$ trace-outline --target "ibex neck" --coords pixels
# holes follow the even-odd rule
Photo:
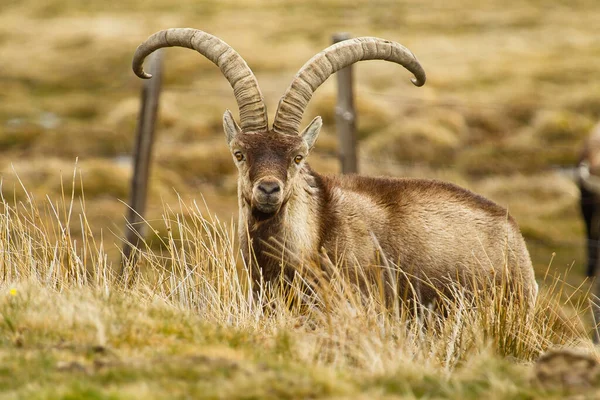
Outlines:
[[[277,276],[281,270],[281,260],[293,265],[293,261],[287,255],[293,254],[295,260],[313,256],[318,250],[320,241],[319,237],[320,227],[319,217],[320,213],[322,190],[319,177],[307,166],[300,172],[301,176],[297,177],[295,186],[277,214],[270,218],[252,212],[240,197],[240,240],[247,260],[257,261],[265,279],[269,280]],[[294,272],[286,268],[286,276]],[[251,250],[253,255],[248,254],[246,250]]]

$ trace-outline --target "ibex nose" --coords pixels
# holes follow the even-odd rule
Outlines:
[[[280,191],[281,189],[278,182],[274,181],[262,181],[258,186],[258,190],[268,195],[276,193]]]

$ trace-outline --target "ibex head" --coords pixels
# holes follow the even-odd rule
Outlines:
[[[249,205],[255,216],[266,217],[274,215],[287,201],[293,193],[294,181],[300,171],[304,166],[309,153],[313,146],[321,128],[322,122],[320,117],[316,117],[300,135],[281,135],[273,132],[245,133],[236,123],[231,113],[227,110],[224,115],[223,120],[224,131],[235,163],[239,172],[239,183],[238,188],[241,199]]]
[[[316,55],[301,68],[279,102],[272,129],[268,127],[266,107],[255,76],[240,55],[222,40],[205,32],[189,28],[166,29],[154,34],[137,48],[133,61],[133,70],[140,77],[149,79],[142,66],[144,58],[161,47],[180,46],[196,50],[218,66],[233,88],[240,112],[240,127],[235,121],[231,113],[226,110],[223,121],[226,138],[239,171],[238,195],[259,217],[269,217],[275,215],[290,197],[294,189],[294,181],[305,166],[305,161],[316,140],[322,125],[321,118],[317,117],[300,133],[299,128],[304,111],[314,92],[331,74],[358,61],[364,60],[381,59],[401,64],[415,75],[414,84],[421,87],[425,81],[425,72],[413,54],[400,44],[377,38],[365,37],[344,41],[329,47]]]

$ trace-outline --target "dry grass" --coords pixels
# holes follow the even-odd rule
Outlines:
[[[588,127],[600,117],[600,76],[595,66],[600,55],[600,3],[594,0],[577,0],[569,2],[466,0],[446,4],[408,0],[377,2],[235,0],[180,0],[176,6],[166,0],[85,2],[69,0],[8,0],[0,4],[0,131],[3,206],[1,243],[5,269],[0,306],[3,316],[15,309],[15,324],[4,322],[1,355],[7,372],[0,381],[11,397],[185,397],[184,393],[229,398],[358,397],[529,398],[554,395],[529,386],[527,362],[549,346],[579,340],[590,349],[580,332],[564,333],[551,322],[553,305],[581,283],[584,244],[575,184],[554,169],[572,166]],[[190,202],[203,199],[223,222],[236,219],[235,179],[220,125],[223,110],[237,108],[230,89],[216,67],[188,50],[167,50],[165,78],[147,216],[150,225],[144,257],[146,277],[128,292],[116,286],[111,277],[112,265],[118,261],[124,214],[130,170],[126,163],[131,151],[141,82],[130,72],[130,58],[136,46],[153,31],[174,26],[192,26],[220,36],[240,52],[257,75],[272,119],[280,95],[300,66],[329,43],[332,32],[378,36],[398,41],[415,52],[428,73],[427,85],[414,89],[406,71],[384,62],[360,63],[355,69],[361,171],[369,174],[438,178],[464,185],[510,208],[526,236],[538,278],[552,271],[535,321],[522,341],[511,341],[505,332],[485,330],[511,321],[500,311],[501,320],[470,313],[458,306],[436,335],[418,323],[381,312],[377,295],[363,303],[346,287],[332,287],[330,312],[290,310],[279,306],[272,315],[249,303],[231,244],[233,226],[219,224]],[[333,122],[334,79],[329,79],[315,95],[305,115],[305,123],[320,113],[326,123],[310,163],[319,172],[337,172],[337,139]],[[63,200],[76,157],[85,187],[85,202]],[[581,305],[560,305],[567,316],[583,312]],[[164,387],[175,379],[185,387],[168,393]],[[264,294],[264,301],[285,302],[276,294]],[[20,293],[15,298],[6,293],[12,286]],[[505,360],[507,353],[525,364]],[[572,300],[585,299],[584,288]]]
[[[470,298],[457,286],[454,300],[445,299],[446,317],[426,308],[414,309],[397,300],[387,303],[379,282],[361,292],[333,268],[330,282],[313,285],[312,292],[304,292],[298,278],[290,291],[267,285],[257,292],[248,291],[249,278],[234,247],[235,227],[221,222],[197,204],[180,202],[177,210],[165,209],[162,224],[167,227],[160,253],[142,246],[140,261],[142,271],[131,288],[125,289],[118,282],[104,250],[108,240],[94,237],[84,212],[74,211],[81,198],[66,196],[41,210],[28,202],[0,203],[0,272],[3,278],[0,287],[0,352],[8,378],[0,379],[3,392],[14,397],[43,398],[103,398],[166,398],[202,397],[243,398],[353,397],[378,398],[437,396],[448,398],[505,398],[546,396],[559,398],[568,387],[545,389],[533,383],[531,362],[547,349],[576,346],[598,358],[584,328],[588,302],[559,275],[545,277],[533,315],[503,286],[483,291]],[[77,233],[69,228],[75,220],[81,226]],[[310,279],[311,273],[297,276]]]

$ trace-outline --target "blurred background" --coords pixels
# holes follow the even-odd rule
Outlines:
[[[377,36],[402,43],[417,55],[429,76],[425,86],[417,89],[409,82],[410,74],[400,66],[381,61],[361,62],[354,67],[361,172],[366,174],[441,178],[469,188],[505,206],[516,217],[527,240],[539,276],[550,266],[559,269],[573,268],[572,276],[581,278],[584,270],[584,227],[579,214],[579,192],[571,176],[584,139],[600,117],[600,3],[596,0],[545,1],[541,0],[371,1],[309,0],[299,1],[139,0],[2,0],[0,7],[0,168],[3,196],[11,201],[26,201],[25,187],[40,204],[60,198],[63,186],[70,197],[73,171],[80,170],[86,203],[74,202],[75,213],[84,207],[92,229],[103,236],[110,255],[118,260],[131,174],[131,156],[142,81],[133,75],[129,64],[136,46],[157,30],[173,27],[193,27],[212,33],[233,46],[254,70],[265,97],[271,122],[279,98],[303,62],[330,44],[332,33],[343,31],[356,36]],[[147,238],[160,246],[152,236],[167,234],[161,216],[165,204],[177,208],[177,199],[205,201],[211,213],[226,221],[237,219],[236,172],[222,132],[221,119],[226,107],[238,114],[233,92],[216,66],[191,50],[177,48],[164,52],[164,81],[151,176],[147,217],[156,229]],[[319,172],[336,173],[338,169],[334,108],[336,100],[335,79],[329,79],[315,94],[305,115],[305,123],[320,114],[325,124],[310,163]],[[79,220],[75,217],[73,231],[79,230]],[[75,194],[81,194],[78,175]]]

